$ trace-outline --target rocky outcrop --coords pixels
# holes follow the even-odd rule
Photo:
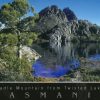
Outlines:
[[[48,33],[48,31],[52,30],[54,27],[60,24],[68,22],[67,18],[64,12],[58,8],[59,7],[52,5],[54,6],[48,7],[44,9],[39,13],[40,19],[38,23],[35,28],[36,30],[37,31],[41,33]]]
[[[79,21],[75,20],[73,21],[70,22],[71,29],[71,33],[77,38],[75,39],[86,41],[100,41],[100,27],[94,24],[93,24],[86,20],[77,20]]]
[[[66,41],[70,41],[71,37],[71,28],[68,24],[68,20],[65,13],[56,6],[52,5],[54,6],[48,7],[44,9],[39,13],[40,19],[38,23],[35,28],[38,32],[42,33],[41,36],[42,38],[47,39],[51,41],[60,41],[58,42],[63,41],[61,42]]]
[[[42,34],[39,36],[44,39],[46,39],[52,41],[60,41],[58,42],[65,41],[71,41],[75,40],[76,42],[76,40],[81,41],[79,40],[86,41],[100,41],[100,27],[94,24],[93,24],[86,20],[78,20],[78,19],[74,13],[73,11],[68,8],[65,8],[63,11],[56,6],[52,5],[54,6],[48,7],[46,8],[41,11],[40,12],[39,14],[40,18],[37,24],[34,28],[34,30]]]
[[[77,20],[77,18],[73,11],[71,9],[67,8],[66,8],[62,11],[65,13],[68,20],[69,21]]]
[[[54,27],[50,33],[50,37],[49,35],[50,39],[50,42],[56,41],[55,42],[57,41],[63,43],[65,43],[67,41],[71,41],[71,39],[73,36],[71,33],[70,27],[66,24],[68,23],[64,24],[64,23],[59,25],[55,27]]]
[[[23,57],[27,59],[29,62],[33,60],[36,60],[42,56],[38,54],[35,50],[30,48],[31,47],[23,46],[22,45],[20,52],[20,58],[24,58]]]

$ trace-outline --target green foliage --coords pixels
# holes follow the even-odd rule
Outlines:
[[[4,33],[0,34],[0,44],[3,45],[14,45],[12,46],[17,45],[18,41],[17,35],[15,34],[10,34],[12,33],[6,34],[2,34]]]
[[[0,10],[0,21],[10,27],[13,27],[20,21],[21,17],[22,17],[27,13],[29,9],[29,5],[27,1],[28,0],[15,0],[11,3],[9,3],[2,6]]]
[[[35,25],[35,21],[34,17],[29,17],[22,19],[20,23],[17,24],[17,27],[22,31],[27,31],[28,32],[33,30],[31,29],[33,29]]]
[[[14,0],[11,5],[12,5],[12,6],[16,11],[20,12],[20,16],[18,17],[20,17],[26,14],[29,9],[29,5],[27,0]]]
[[[0,35],[0,45],[6,44],[5,43],[5,35],[1,34]]]
[[[24,32],[23,34],[22,32],[20,36],[21,40],[21,44],[31,46],[33,42],[35,42],[37,39],[37,35],[38,37],[37,33],[33,32]]]
[[[8,34],[6,38],[8,38],[6,40],[8,45],[17,45],[18,41],[18,39],[16,35],[14,34]]]
[[[31,73],[32,62],[30,62],[26,59],[24,58],[20,59],[18,56],[20,49],[20,45],[22,45],[31,46],[33,42],[37,40],[37,33],[33,32],[31,32],[31,29],[33,29],[35,22],[38,18],[39,17],[38,14],[35,13],[33,17],[29,17],[25,18],[25,16],[30,9],[30,5],[28,4],[28,0],[13,0],[12,2],[4,5],[0,8],[0,22],[1,22],[6,25],[6,29],[2,30],[2,32],[0,34],[0,81],[33,81],[33,77]],[[31,7],[31,10],[34,14],[34,9],[35,8]]]
[[[83,69],[83,67],[79,69],[82,74],[82,81],[94,81],[99,82],[100,80],[100,70],[99,69],[97,70],[93,70],[89,68],[85,67]]]
[[[15,24],[16,26],[17,21],[18,23],[18,18],[20,13],[12,8],[10,4],[9,3],[10,8],[8,9],[7,7],[7,9],[3,7],[5,9],[1,9],[0,12],[0,21],[8,26],[13,27]]]
[[[6,47],[0,47],[0,81],[10,81],[8,80],[13,81],[33,81],[33,78],[31,74],[31,69],[32,63],[29,62],[25,59],[19,59],[16,55],[16,53],[15,55],[17,49],[16,46],[8,46]]]

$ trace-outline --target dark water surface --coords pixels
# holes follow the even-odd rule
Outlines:
[[[35,49],[42,57],[37,60],[36,61],[33,65],[32,67],[34,70],[33,75],[37,77],[41,77],[56,78],[63,76],[69,73],[70,73],[71,70],[78,70],[76,69],[80,67],[80,62],[79,58],[83,57],[88,59],[92,61],[100,61],[100,47],[99,43],[74,43],[76,44],[72,43],[69,42],[64,45],[63,45],[59,43],[44,43],[38,44],[33,45],[33,49]]]

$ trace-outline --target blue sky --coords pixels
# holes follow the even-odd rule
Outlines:
[[[36,11],[38,12],[42,9],[48,6],[53,5],[57,5],[59,8],[64,9],[62,8],[68,7],[73,10],[76,15],[79,19],[86,19],[95,24],[95,23],[99,25],[100,25],[100,0],[29,0],[30,4],[32,4]],[[13,0],[0,0],[0,6],[5,3],[12,1]]]

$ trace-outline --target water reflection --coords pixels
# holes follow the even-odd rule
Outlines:
[[[99,44],[91,43],[78,43],[74,44],[69,42],[64,45],[59,44],[61,43],[46,43],[35,45],[33,45],[33,48],[42,55],[42,57],[36,61],[33,65],[34,72],[33,75],[37,77],[59,77],[67,74],[72,70],[73,70],[77,69],[80,65],[80,63],[79,58],[82,57],[86,58],[91,59],[95,58],[94,60],[97,58],[100,60],[100,46]],[[94,57],[92,56],[96,54],[96,58]],[[99,56],[98,58],[97,55]]]
[[[70,64],[63,65],[65,66],[54,64],[56,63],[52,63],[52,67],[51,64],[46,66],[45,64],[40,61],[42,60],[38,60],[38,62],[37,60],[33,66],[35,71],[34,74],[33,72],[34,76],[39,77],[54,77],[54,78],[62,76],[68,73],[73,69],[76,70],[74,69],[78,68],[79,64],[80,64],[78,60],[74,60],[70,62],[68,63]]]
[[[96,54],[91,56],[89,58],[90,61],[100,61],[100,54]]]

